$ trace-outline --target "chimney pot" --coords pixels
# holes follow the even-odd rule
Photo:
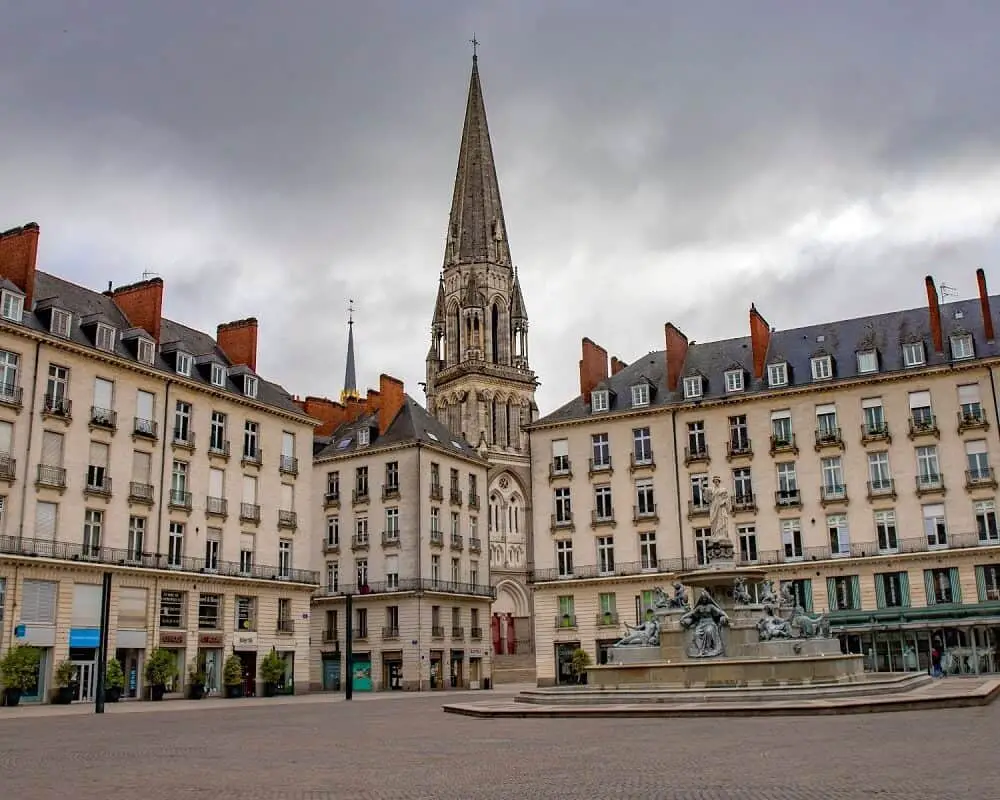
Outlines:
[[[31,222],[19,227],[10,229],[0,233],[0,276],[9,280],[25,293],[24,310],[29,312],[33,307],[33,302],[39,230],[37,223]]]
[[[582,357],[579,363],[580,371],[580,389],[585,403],[590,404],[591,400],[591,394],[597,385],[609,378],[608,367],[608,355],[606,350],[595,343],[591,339],[584,337],[582,341]]]
[[[770,338],[772,329],[764,317],[759,313],[754,304],[751,304],[749,315],[750,333],[753,363],[753,371],[755,379],[759,380],[763,378]]]
[[[991,313],[991,309],[985,274],[984,269],[980,268],[977,271],[977,279],[984,330],[987,341],[994,341],[994,326]]]
[[[110,295],[115,304],[128,321],[131,326],[141,328],[150,334],[156,342],[160,341],[163,288],[163,281],[159,278],[155,278],[120,287],[114,290],[109,289]]]
[[[252,371],[256,372],[258,322],[256,318],[252,317],[222,324],[217,327],[217,344],[232,364],[248,366]]]
[[[687,338],[676,326],[668,322],[665,327],[666,368],[667,387],[670,392],[677,391],[690,343]]]
[[[930,328],[934,351],[939,354],[944,352],[942,327],[938,295],[934,281],[932,276],[928,275],[925,280],[928,302]]]

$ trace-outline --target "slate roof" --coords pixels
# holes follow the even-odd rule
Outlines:
[[[648,353],[595,387],[612,391],[610,412],[631,410],[631,387],[646,376],[656,388],[651,393],[649,407],[666,407],[695,401],[683,397],[683,377],[700,374],[704,378],[701,402],[726,398],[738,399],[765,392],[773,393],[819,383],[812,380],[811,359],[816,355],[832,356],[834,380],[871,379],[872,373],[858,373],[857,352],[875,349],[878,355],[880,375],[904,370],[902,344],[915,341],[923,341],[926,363],[929,367],[952,363],[950,340],[951,335],[972,334],[976,360],[1000,356],[1000,340],[986,341],[979,297],[940,304],[944,353],[936,353],[931,339],[929,310],[924,307],[771,332],[766,364],[785,362],[788,366],[788,387],[768,388],[766,367],[762,381],[754,379],[750,336],[689,345],[676,392],[667,391],[666,354],[663,350]],[[590,407],[580,395],[536,422],[534,427],[592,417]],[[744,369],[744,391],[726,394],[724,373],[734,367]],[[990,302],[995,330],[1000,330],[1000,321],[994,309],[1000,308],[1000,296],[991,296]]]
[[[45,333],[50,329],[38,312],[54,307],[70,312],[72,317],[69,340],[81,346],[94,348],[93,329],[85,330],[88,324],[100,321],[113,326],[117,332],[113,354],[121,358],[136,361],[134,353],[122,339],[132,327],[110,297],[41,271],[36,271],[34,295],[36,310],[24,312],[23,324],[30,329]],[[231,364],[211,336],[163,317],[161,324],[161,345],[177,344],[177,348],[189,354],[196,359],[200,356],[207,356],[229,368]],[[296,405],[291,394],[278,384],[266,380],[258,376],[257,402],[288,412],[304,416],[300,407]],[[158,348],[152,369],[176,376],[174,366],[167,362]],[[188,379],[217,391],[221,388],[212,386],[209,374],[194,368]],[[242,389],[228,375],[225,389],[242,398]]]
[[[313,458],[318,459],[355,454],[386,446],[422,443],[432,445],[452,451],[457,455],[481,461],[475,449],[466,442],[464,438],[453,433],[410,396],[404,395],[404,404],[384,435],[378,435],[378,413],[365,415],[353,422],[342,425],[329,437],[317,438]],[[364,426],[370,429],[370,444],[358,446],[357,435]]]

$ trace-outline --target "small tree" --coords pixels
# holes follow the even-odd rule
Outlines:
[[[154,651],[146,662],[145,669],[145,679],[151,686],[165,686],[178,675],[176,661],[172,653],[162,648]]]
[[[242,684],[243,674],[243,665],[241,660],[234,652],[226,659],[223,670],[223,681],[225,686],[238,686]]]
[[[123,689],[125,685],[125,676],[121,664],[115,657],[108,661],[105,679],[105,687],[108,689]]]
[[[37,684],[38,670],[41,654],[37,648],[27,645],[14,644],[0,661],[0,679],[5,689],[16,690],[21,692],[35,688]]]
[[[265,655],[261,662],[259,670],[261,678],[265,684],[278,685],[284,678],[286,666],[284,661],[278,654],[274,648]]]
[[[587,669],[591,663],[591,659],[588,653],[582,648],[578,648],[572,653],[570,667],[572,673],[578,683],[582,683]]]
[[[63,660],[56,668],[54,674],[54,680],[57,687],[62,688],[69,687],[73,682],[76,676],[75,667],[69,660]]]

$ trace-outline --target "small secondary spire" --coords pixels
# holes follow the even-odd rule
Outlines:
[[[340,398],[342,403],[349,399],[358,399],[360,396],[357,387],[353,327],[354,301],[350,298],[348,312],[348,324],[349,328],[344,386]]]

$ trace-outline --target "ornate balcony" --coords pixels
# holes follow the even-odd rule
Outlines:
[[[826,428],[816,429],[814,433],[815,437],[814,450],[819,451],[823,449],[831,448],[844,449],[844,443],[839,426],[833,428]]]
[[[770,445],[769,452],[772,457],[780,453],[788,453],[796,455],[800,452],[796,442],[796,438],[794,433],[786,436],[780,436],[772,435],[770,438]]]
[[[930,414],[916,417],[912,415],[909,418],[909,428],[908,437],[912,440],[920,437],[929,436],[940,438],[940,430],[937,424],[935,415]]]
[[[892,439],[888,424],[884,422],[876,424],[863,423],[861,426],[861,443],[864,445],[881,442],[890,444]]]
[[[706,463],[710,461],[709,449],[707,444],[694,448],[686,447],[684,453],[684,462],[685,466],[698,462],[704,462]]]

